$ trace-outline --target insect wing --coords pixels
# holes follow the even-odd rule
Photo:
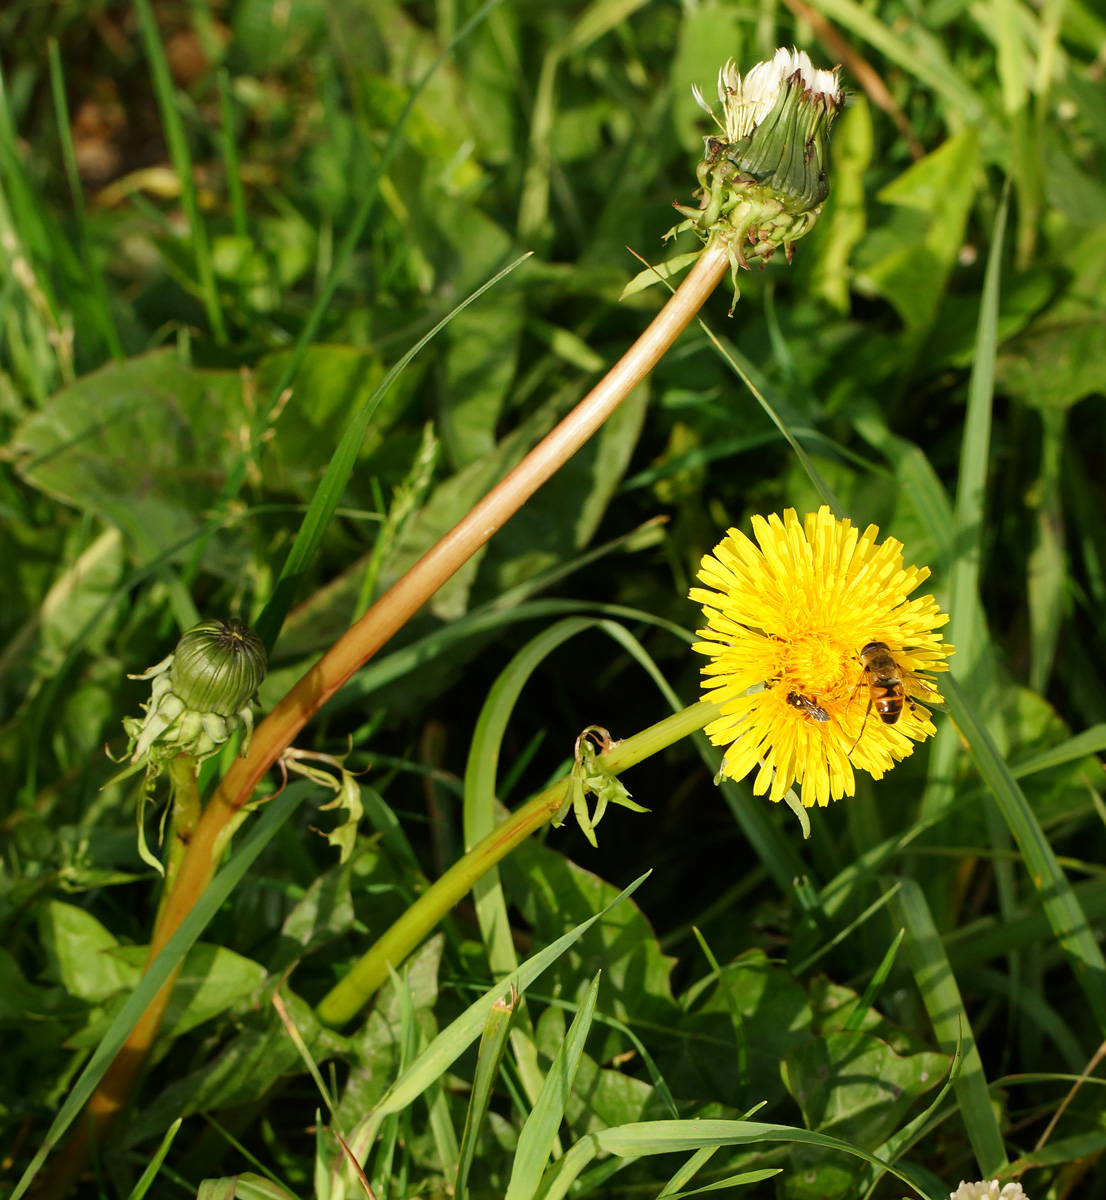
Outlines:
[[[915,700],[919,701],[927,708],[945,713],[950,713],[949,707],[940,699],[937,690],[925,679],[903,668],[903,683],[906,694]]]

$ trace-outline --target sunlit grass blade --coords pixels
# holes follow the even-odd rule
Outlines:
[[[698,1188],[669,1194],[671,1200],[682,1200],[686,1197],[738,1186],[745,1186],[775,1177],[783,1173],[783,1168],[762,1168],[743,1172],[718,1180]]]
[[[255,624],[256,630],[271,651],[284,620],[294,600],[299,579],[310,563],[330,521],[340,502],[357,457],[366,431],[382,400],[401,373],[422,348],[456,316],[528,258],[527,254],[512,262],[453,309],[401,357],[350,420],[315,492],[271,597]]]
[[[905,943],[916,983],[930,1017],[939,1046],[950,1055],[962,1046],[963,1065],[954,1087],[962,1118],[982,1175],[991,1178],[1007,1161],[1003,1140],[991,1105],[983,1066],[957,982],[948,961],[923,891],[914,880],[904,880],[895,904],[897,918],[906,930]]]
[[[953,718],[968,743],[973,760],[1017,843],[1052,930],[1071,963],[1076,978],[1086,997],[1100,1032],[1106,1034],[1106,960],[1085,914],[1026,798],[994,744],[988,731],[969,706],[953,678],[942,683]]]
[[[601,976],[597,973],[585,998],[551,1064],[540,1094],[520,1133],[505,1200],[532,1200],[539,1186],[562,1120],[590,1028],[599,990]]]
[[[1106,750],[1106,724],[1096,724],[1059,744],[1009,767],[1012,777],[1019,779]]]
[[[619,903],[630,896],[648,878],[647,874],[641,876],[599,912],[571,930],[523,963],[511,977],[485,994],[441,1032],[391,1087],[375,1109],[375,1116],[402,1111],[453,1063],[481,1033],[490,1008],[505,996],[513,986],[520,994],[589,929]]]
[[[960,457],[954,520],[953,556],[950,573],[950,639],[958,649],[950,668],[959,679],[970,680],[982,647],[975,644],[976,610],[979,604],[979,587],[992,414],[1002,253],[1009,198],[1008,189],[1003,195],[994,223],[981,303]]]
[[[506,1049],[511,1020],[518,1001],[518,995],[513,993],[497,1000],[488,1012],[479,1047],[477,1061],[462,1137],[454,1190],[457,1200],[466,1200],[468,1176],[482,1131],[494,1087]]]
[[[979,583],[995,369],[1002,253],[1009,198],[1007,184],[994,222],[979,313],[961,450],[953,529],[952,555],[949,564],[949,639],[957,648],[950,669],[956,677],[966,681],[973,699],[978,697],[975,678],[985,647]],[[946,722],[939,727],[930,754],[927,785],[922,808],[927,814],[944,809],[953,800],[953,777],[961,749],[955,732]]]
[[[761,1143],[793,1143],[840,1151],[879,1168],[885,1168],[924,1200],[929,1200],[909,1176],[877,1159],[871,1154],[843,1140],[801,1128],[753,1121],[699,1119],[693,1120],[641,1122],[608,1128],[593,1135],[601,1149],[621,1157],[635,1157],[693,1150],[714,1146],[757,1145]]]
[[[198,205],[191,153],[165,51],[149,0],[134,0],[139,30],[148,62],[171,160],[180,182],[182,207],[189,226],[196,267],[199,292],[216,343],[222,345],[227,343],[227,334],[219,299],[205,224]]]
[[[703,1148],[695,1151],[687,1160],[669,1179],[657,1196],[657,1200],[663,1200],[681,1191],[684,1187],[707,1162],[716,1154],[719,1146]]]
[[[251,826],[242,843],[219,872],[146,972],[110,1025],[58,1112],[39,1150],[21,1178],[9,1200],[18,1200],[27,1190],[42,1164],[81,1110],[137,1022],[224,902],[272,838],[280,824],[289,818],[311,789],[310,783],[296,783],[267,803],[258,821]]]

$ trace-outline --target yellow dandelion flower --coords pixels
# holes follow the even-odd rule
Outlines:
[[[753,791],[779,802],[797,781],[804,807],[855,794],[854,767],[879,778],[935,731],[927,708],[943,700],[924,673],[948,670],[944,659],[954,651],[937,630],[949,620],[930,595],[907,599],[929,575],[928,567],[903,566],[902,544],[891,537],[878,544],[878,528],[870,525],[862,534],[847,520],[837,520],[826,506],[800,520],[794,510],[752,519],[756,544],[735,528],[702,562],[698,577],[708,588],[692,588],[690,598],[703,604],[707,625],[693,648],[711,658],[703,670],[704,699],[723,702],[722,716],[705,727],[713,744],[727,746],[721,774],[741,780],[760,764]],[[900,708],[881,648],[891,657],[891,676],[902,673],[903,701]]]

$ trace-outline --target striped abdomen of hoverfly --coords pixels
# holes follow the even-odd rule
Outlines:
[[[905,700],[905,693],[902,668],[898,664],[886,644],[879,642],[870,642],[863,647],[860,654],[872,705],[883,723],[890,725],[896,723],[901,716]]]

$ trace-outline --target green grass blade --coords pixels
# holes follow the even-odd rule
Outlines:
[[[569,1099],[587,1036],[590,1030],[600,983],[600,973],[596,973],[587,995],[557,1052],[547,1074],[543,1088],[520,1133],[505,1200],[532,1200],[540,1184]]]
[[[830,940],[791,969],[796,976],[802,975],[812,966],[833,949],[840,944],[892,900],[900,885],[896,883],[887,891],[870,905],[850,924],[836,933]]]
[[[1001,273],[1001,257],[1009,200],[1009,190],[1005,190],[994,222],[979,316],[962,443],[954,520],[953,556],[950,574],[950,638],[958,651],[950,667],[959,679],[971,680],[982,646],[975,645],[974,634],[978,627],[979,579],[988,463],[989,457]]]
[[[456,316],[528,258],[527,254],[512,262],[453,309],[401,357],[350,420],[315,492],[271,597],[254,627],[270,652],[294,600],[298,582],[314,555],[332,516],[339,505],[367,429],[380,403],[400,374],[423,347]]]
[[[164,48],[149,0],[133,0],[140,33],[150,68],[155,92],[171,160],[181,185],[181,201],[191,234],[200,294],[215,342],[220,345],[227,344],[227,335],[219,300],[205,225],[198,205],[190,150]]]
[[[500,750],[510,716],[526,683],[543,660],[566,641],[597,624],[596,620],[581,617],[563,620],[541,632],[521,649],[499,675],[489,692],[477,722],[470,747],[465,774],[464,829],[465,848],[469,850],[494,830],[495,822],[496,781]],[[495,975],[516,969],[517,960],[511,936],[506,903],[499,881],[498,868],[493,867],[474,886],[473,895],[490,967]]]
[[[145,1169],[129,1195],[128,1200],[142,1200],[153,1183],[183,1122],[183,1118],[177,1118],[166,1132],[157,1151]]]
[[[670,1194],[670,1200],[682,1200],[686,1197],[737,1186],[743,1186],[773,1178],[783,1173],[783,1168],[764,1168],[739,1173],[711,1183],[695,1189]]]
[[[217,76],[220,102],[220,139],[235,232],[236,236],[247,237],[249,233],[244,192],[242,185],[234,121],[234,106],[229,75],[225,68],[221,68]]]
[[[1096,754],[1106,750],[1106,724],[1097,724],[1051,748],[1010,767],[1011,774],[1016,778],[1021,778],[1071,762],[1091,754]]]
[[[950,640],[957,649],[949,670],[971,685],[984,650],[984,619],[979,597],[979,578],[992,407],[1001,273],[1001,254],[1009,201],[1008,185],[995,218],[982,294],[963,435],[954,519],[949,585]],[[953,799],[955,769],[961,750],[954,730],[946,723],[939,728],[930,753],[927,785],[922,808],[927,814],[945,809]]]
[[[254,824],[222,870],[216,875],[195,906],[142,977],[135,989],[113,1020],[55,1118],[42,1144],[9,1200],[17,1200],[24,1195],[45,1159],[79,1113],[137,1022],[232,891],[267,845],[280,825],[289,818],[311,789],[310,783],[296,783],[266,804],[259,820]]]
[[[124,353],[111,309],[103,274],[95,260],[89,234],[85,202],[77,166],[59,48],[55,37],[48,40],[48,55],[51,86],[63,159],[80,235],[82,255],[86,272],[92,287],[96,302],[94,310],[106,345],[111,356],[118,361],[124,359]]]
[[[717,1153],[718,1147],[707,1147],[695,1151],[668,1181],[657,1196],[657,1200],[663,1200],[681,1191],[700,1169]]]
[[[865,1017],[872,1007],[890,972],[905,934],[905,929],[901,928],[895,937],[860,999],[844,1025],[844,1031],[858,1031],[862,1029]]]
[[[976,1042],[967,1018],[967,1011],[922,889],[914,880],[904,880],[895,904],[898,919],[906,930],[906,947],[917,985],[932,1023],[938,1044],[946,1052],[954,1055],[959,1045],[962,1049],[963,1065],[954,1087],[962,1118],[983,1177],[992,1178],[1007,1160],[1002,1137],[990,1101],[986,1079]]]
[[[374,1110],[374,1117],[402,1111],[454,1062],[480,1034],[491,1007],[509,993],[512,985],[520,994],[588,930],[624,899],[632,895],[648,876],[647,872],[621,892],[609,905],[525,961],[511,977],[485,994],[441,1032],[391,1087]]]
[[[545,1173],[538,1195],[538,1200],[564,1200],[573,1184],[596,1157],[598,1150],[593,1135],[587,1135],[575,1144],[560,1158],[553,1163]]]
[[[688,1151],[710,1146],[756,1145],[760,1143],[793,1143],[840,1151],[877,1167],[886,1169],[919,1196],[926,1196],[908,1176],[882,1162],[866,1151],[834,1137],[795,1127],[750,1121],[699,1119],[674,1121],[663,1120],[622,1125],[600,1131],[594,1135],[600,1148],[620,1157],[639,1157],[647,1155]]]
[[[1085,914],[1024,794],[994,744],[989,733],[968,704],[954,679],[949,679],[942,684],[954,721],[969,745],[973,760],[1017,843],[1052,930],[1069,960],[1101,1032],[1106,1036],[1106,960]]]
[[[466,1200],[468,1175],[476,1152],[493,1091],[507,1046],[512,1017],[518,1002],[517,994],[498,999],[489,1010],[481,1038],[474,1077],[463,1132],[453,1195],[459,1200]]]

